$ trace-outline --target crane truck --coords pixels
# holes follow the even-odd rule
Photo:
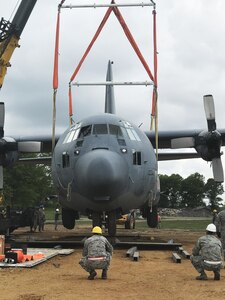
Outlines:
[[[14,51],[19,45],[19,40],[33,9],[37,1],[38,0],[22,0],[11,22],[6,20],[2,17],[0,21],[0,89],[2,88],[5,76],[7,72],[7,68],[11,66],[10,61]],[[21,217],[21,213],[15,215],[10,213],[10,209],[8,206],[5,213],[1,212],[5,210],[0,211],[0,234],[4,234],[11,231],[16,228],[20,226],[26,226],[23,221]],[[1,138],[4,134],[3,126],[4,120],[0,120],[0,134]],[[3,195],[1,189],[0,194],[0,205],[2,205]]]

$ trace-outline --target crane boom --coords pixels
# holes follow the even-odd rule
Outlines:
[[[3,83],[7,70],[10,65],[10,60],[15,48],[19,46],[18,42],[20,38],[21,34],[32,11],[35,5],[37,0],[22,0],[12,21],[12,22],[7,21],[2,18],[0,22],[0,88],[2,87]]]

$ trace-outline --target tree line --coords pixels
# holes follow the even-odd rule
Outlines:
[[[9,205],[16,208],[18,207],[22,208],[39,206],[41,204],[46,204],[48,198],[52,198],[48,196],[56,194],[53,184],[51,176],[51,167],[41,164],[32,164],[19,164],[11,168],[4,168],[4,205]]]
[[[4,205],[9,205],[13,207],[22,207],[35,206],[45,203],[47,198],[48,200],[50,195],[54,195],[56,194],[51,177],[51,168],[48,166],[40,164],[35,165],[31,164],[19,164],[11,168],[4,169]],[[221,183],[217,183],[212,179],[208,179],[206,183],[204,177],[198,173],[194,173],[186,178],[182,178],[179,174],[165,175],[159,175],[160,179],[161,191],[159,206],[163,208],[182,208],[187,207],[192,208],[204,205],[204,199],[207,198],[212,209],[217,208],[222,198],[220,197],[224,192],[223,186]]]
[[[204,176],[198,173],[194,173],[186,178],[182,178],[179,174],[165,175],[159,175],[160,179],[161,192],[159,206],[165,208],[183,208],[187,207],[189,208],[193,208],[205,205],[204,199],[207,199],[212,209],[218,208],[219,205],[222,200],[221,196],[224,192],[223,185],[220,183],[214,181],[214,179],[210,178],[205,182]]]

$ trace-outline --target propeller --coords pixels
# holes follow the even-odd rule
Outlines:
[[[207,122],[208,132],[207,130],[203,131],[196,137],[187,137],[172,139],[171,142],[171,148],[175,149],[178,148],[185,148],[194,147],[201,157],[202,158],[207,161],[212,161],[212,168],[213,172],[214,180],[218,182],[224,182],[224,175],[221,157],[220,148],[222,143],[221,140],[221,134],[217,131],[216,127],[215,114],[214,100],[212,95],[205,95],[203,98],[204,104],[205,114]]]
[[[212,131],[216,130],[215,114],[215,110],[213,96],[211,95],[207,95],[203,96],[203,97],[205,113],[207,121],[208,126],[208,130],[212,132]]]
[[[205,113],[207,121],[208,127],[208,131],[211,133],[212,137],[216,139],[216,134],[220,134],[219,133],[216,129],[215,114],[215,110],[213,96],[211,95],[206,95],[203,97]],[[212,166],[214,178],[215,181],[222,182],[224,181],[224,175],[221,157],[220,149],[221,143],[221,139],[219,139],[219,145],[216,145],[216,140],[215,143],[215,154],[213,158],[212,156]]]
[[[34,153],[40,152],[41,150],[42,143],[41,142],[33,141],[19,141],[17,142],[14,138],[10,137],[5,137],[4,134],[5,109],[4,103],[0,101],[0,193],[2,189],[3,191],[3,168],[9,166],[11,166],[18,160],[19,156],[19,152],[29,153],[33,152]]]

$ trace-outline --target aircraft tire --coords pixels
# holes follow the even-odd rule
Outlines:
[[[68,229],[73,229],[75,226],[75,213],[74,211],[70,209],[62,208],[62,222],[64,227]]]
[[[114,211],[112,211],[108,213],[108,232],[109,236],[115,236],[116,234],[116,212]]]
[[[152,208],[152,212],[150,212],[150,208],[147,209],[147,223],[150,228],[156,228],[158,224],[157,215],[157,206],[153,206]]]

